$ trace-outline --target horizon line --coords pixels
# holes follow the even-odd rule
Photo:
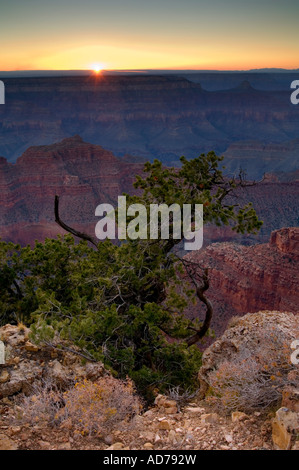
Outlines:
[[[101,77],[112,75],[145,75],[159,75],[198,74],[210,73],[213,74],[237,74],[248,73],[246,74],[263,73],[265,74],[270,73],[299,73],[299,68],[295,69],[276,68],[271,68],[247,69],[242,70],[238,69],[103,69],[99,71],[96,71],[92,69],[66,69],[50,70],[46,69],[36,70],[20,70],[0,71],[0,79],[19,78],[43,78],[47,77],[52,78],[62,76],[62,77],[89,76]]]

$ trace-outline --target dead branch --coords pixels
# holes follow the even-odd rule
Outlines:
[[[72,234],[84,240],[86,240],[93,244],[96,248],[98,248],[98,244],[96,239],[87,234],[83,232],[78,231],[65,224],[60,218],[59,213],[59,196],[55,195],[55,207],[54,205],[55,220],[63,229]]]

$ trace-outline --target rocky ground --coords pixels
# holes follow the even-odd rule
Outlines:
[[[52,428],[44,424],[20,425],[17,418],[13,418],[15,411],[12,401],[3,398],[0,402],[0,449],[40,450],[146,450],[273,450],[273,444],[271,434],[271,416],[261,416],[259,412],[251,415],[236,412],[227,417],[221,416],[213,411],[208,403],[204,402],[190,404],[181,412],[171,414],[163,412],[158,405],[135,418],[131,426],[124,429],[118,429],[104,436],[88,437],[76,433],[68,423],[64,423],[59,427]]]
[[[39,386],[46,381],[63,388],[69,383],[74,383],[74,379],[82,381],[87,380],[94,383],[108,376],[102,363],[88,363],[84,365],[78,355],[32,344],[29,338],[29,329],[23,326],[6,325],[0,329],[0,339],[5,349],[5,363],[0,356],[0,450],[166,450],[257,450],[290,449],[299,450],[299,391],[296,385],[297,376],[289,381],[282,399],[281,407],[269,408],[267,412],[258,411],[246,412],[237,411],[229,412],[222,407],[208,393],[203,399],[199,394],[183,405],[176,396],[168,397],[157,395],[153,406],[148,409],[143,408],[130,422],[123,423],[90,436],[78,431],[73,421],[65,418],[52,424],[41,409],[42,419],[26,419],[23,396],[32,396],[32,387]],[[224,360],[229,360],[235,364],[244,349],[251,354],[255,351],[259,331],[267,331],[274,324],[280,336],[288,338],[288,342],[297,335],[297,316],[280,312],[259,312],[255,314],[249,314],[232,324],[224,335],[205,351],[199,377],[201,391],[211,372],[220,368]],[[124,398],[121,394],[121,404]]]

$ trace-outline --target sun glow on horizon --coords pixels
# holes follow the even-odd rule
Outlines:
[[[99,74],[103,69],[103,65],[98,63],[94,63],[92,66],[92,69],[95,74]]]

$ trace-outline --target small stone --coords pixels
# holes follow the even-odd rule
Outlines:
[[[42,449],[49,449],[51,445],[49,442],[41,440],[40,441],[39,439],[38,444]]]
[[[146,442],[143,446],[144,449],[152,450],[154,446],[152,443],[148,442]]]
[[[10,429],[10,435],[13,436],[17,434],[21,431],[21,427],[19,426],[12,426]]]
[[[204,424],[214,424],[218,422],[219,420],[219,415],[216,413],[211,413],[207,414],[203,414],[201,417],[201,423]]]
[[[173,408],[175,407],[176,409],[177,405],[177,404],[175,400],[166,400],[164,403],[164,407],[167,408]]]
[[[9,380],[10,376],[9,372],[5,369],[1,372],[0,377],[0,383],[5,383]]]
[[[58,450],[71,450],[71,446],[70,442],[66,442],[64,443],[59,445]]]
[[[205,411],[205,409],[200,407],[186,407],[185,410],[187,412],[199,414],[197,413],[201,413]]]
[[[231,435],[229,434],[225,434],[224,437],[227,443],[232,443],[233,441],[233,439]]]
[[[243,421],[249,418],[245,413],[237,411],[233,412],[232,413],[231,418],[233,423]]]
[[[28,340],[25,344],[25,347],[26,351],[31,352],[36,352],[40,350],[41,349],[37,346],[33,344],[29,341]]]
[[[177,406],[173,407],[165,408],[165,410],[164,410],[166,414],[176,414],[178,410],[177,411]]]
[[[175,413],[176,411],[177,413],[177,404],[175,400],[171,400],[166,397],[166,396],[159,394],[156,398],[154,403],[155,403],[156,406],[161,409],[162,408],[167,414],[168,412],[166,411],[168,408],[172,409],[176,409]]]
[[[104,440],[105,444],[110,445],[112,445],[114,440],[112,435],[108,435],[104,437]]]
[[[223,450],[230,450],[230,447],[226,445],[220,445],[220,449]]]
[[[170,425],[169,421],[165,420],[161,421],[160,422],[158,428],[161,430],[170,430]]]
[[[142,439],[146,440],[148,442],[153,442],[155,437],[155,434],[152,432],[145,432],[141,434],[140,434],[139,438]]]
[[[117,442],[115,443],[106,449],[107,450],[122,450],[124,448],[124,444],[121,442]]]

